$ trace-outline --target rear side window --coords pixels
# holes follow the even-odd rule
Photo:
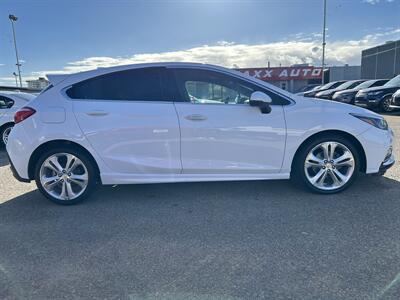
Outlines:
[[[1,96],[0,97],[0,109],[9,109],[14,105],[14,101],[11,99],[7,97]]]
[[[146,101],[163,101],[164,99],[161,80],[161,68],[146,68],[142,69],[135,69],[115,72],[91,78],[75,84],[66,92],[69,97],[73,99],[104,100]]]

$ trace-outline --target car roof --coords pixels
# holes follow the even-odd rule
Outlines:
[[[50,74],[46,75],[53,86],[58,85],[60,82],[62,87],[70,85],[83,80],[102,75],[114,72],[134,69],[156,67],[192,68],[212,70],[230,74],[262,85],[275,92],[290,98],[292,94],[284,90],[282,90],[271,84],[239,71],[220,66],[209,64],[189,62],[155,62],[153,63],[146,63],[123,65],[108,67],[100,67],[92,70],[69,74]]]

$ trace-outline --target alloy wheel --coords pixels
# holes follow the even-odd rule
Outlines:
[[[42,163],[39,174],[40,174],[40,182],[44,190],[53,197],[59,200],[73,200],[82,195],[88,186],[89,182],[88,170],[82,161],[74,155],[69,153],[58,153],[49,157]]]
[[[351,151],[344,145],[338,142],[323,142],[314,147],[308,154],[305,161],[304,169],[307,180],[315,187],[321,190],[330,191],[338,189],[344,186],[351,178],[355,170],[355,158]]]
[[[392,110],[390,106],[391,102],[391,99],[389,98],[387,98],[383,100],[382,104],[382,108],[384,112],[390,112]]]

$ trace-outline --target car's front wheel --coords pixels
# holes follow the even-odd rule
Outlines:
[[[92,191],[96,183],[95,169],[91,160],[87,155],[74,149],[53,149],[41,155],[36,166],[35,177],[36,184],[41,192],[50,200],[58,204],[69,205],[78,203],[85,199]]]
[[[307,145],[300,150],[295,163],[295,178],[305,186],[315,192],[327,194],[336,193],[342,191],[351,185],[357,176],[359,171],[359,155],[356,148],[350,140],[338,135],[330,137],[321,137],[313,140]]]
[[[380,106],[380,110],[383,112],[391,112],[393,109],[390,107],[391,103],[391,97],[386,97],[381,101]]]
[[[8,138],[14,125],[12,124],[8,124],[1,128],[0,129],[0,146],[4,146],[5,147],[8,142]]]

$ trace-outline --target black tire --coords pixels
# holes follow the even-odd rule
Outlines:
[[[5,131],[6,133],[6,130],[11,129],[15,126],[14,125],[13,123],[9,123],[0,128],[0,147],[4,147],[6,146],[6,142],[5,144],[3,137]]]
[[[354,145],[349,139],[337,134],[333,135],[331,134],[329,135],[319,136],[309,141],[302,145],[295,157],[292,167],[292,178],[296,184],[311,191],[315,193],[324,194],[333,194],[341,192],[348,188],[356,179],[358,175],[360,168],[360,155],[357,149]],[[352,154],[355,162],[354,171],[351,177],[342,187],[332,190],[326,190],[320,189],[310,183],[306,176],[304,168],[305,163],[307,155],[312,149],[318,145],[324,142],[337,142],[342,144],[348,148]]]
[[[386,97],[380,101],[379,106],[379,110],[382,112],[390,112],[393,110],[389,107],[391,103],[391,97],[387,96],[389,97]]]
[[[62,205],[72,205],[80,203],[84,200],[92,193],[96,186],[98,175],[92,158],[87,156],[86,154],[81,151],[71,148],[56,148],[45,152],[39,158],[35,167],[35,181],[38,188],[43,195],[48,199],[54,203]],[[88,182],[87,186],[85,190],[81,195],[74,199],[70,200],[61,200],[54,197],[48,193],[42,185],[40,181],[40,169],[45,160],[51,156],[58,153],[66,153],[71,154],[80,159],[85,166],[87,170],[88,174]]]

